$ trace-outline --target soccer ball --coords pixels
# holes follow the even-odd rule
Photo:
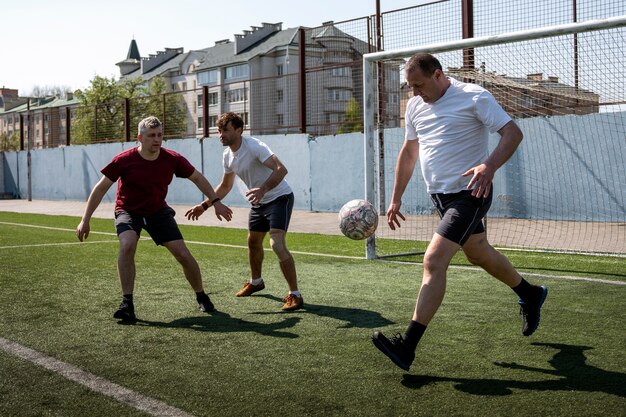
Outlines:
[[[364,239],[372,235],[376,230],[378,223],[378,213],[372,204],[365,200],[356,199],[348,202],[341,208],[338,215],[339,219],[339,227],[342,233],[347,237],[354,240],[359,240]]]

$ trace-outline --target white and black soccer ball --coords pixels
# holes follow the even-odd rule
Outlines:
[[[341,208],[338,215],[339,219],[339,227],[342,233],[347,237],[354,240],[359,240],[364,239],[372,235],[376,230],[378,223],[378,214],[374,206],[366,200],[356,199],[348,202]]]

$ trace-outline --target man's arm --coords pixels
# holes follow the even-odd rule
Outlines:
[[[400,211],[401,204],[401,200],[407,185],[411,178],[419,155],[419,144],[418,140],[405,140],[403,145],[398,155],[395,172],[394,184],[390,206],[387,211],[387,221],[390,228],[395,231],[396,226],[400,227],[400,223],[397,217],[406,220]]]
[[[102,177],[92,190],[89,196],[85,210],[81,220],[76,230],[76,235],[81,242],[85,239],[87,239],[90,231],[90,220],[94,212],[101,202],[104,196],[114,182],[104,175]]]
[[[498,131],[501,137],[499,143],[486,160],[481,164],[466,171],[463,176],[473,175],[467,187],[469,189],[476,185],[471,194],[475,197],[487,197],[490,192],[492,182],[496,172],[514,153],[523,139],[523,135],[521,131],[514,121],[510,121]]]
[[[202,202],[200,205],[193,208],[185,214],[189,218],[197,219],[202,212],[206,211],[211,205],[215,208],[215,213],[220,221],[223,216],[229,222],[232,218],[232,210],[221,202],[221,198],[208,181],[199,171],[194,170],[193,174],[187,178],[192,181],[202,193],[208,197],[208,199]],[[199,214],[195,214],[196,210],[194,208],[199,207],[203,210]]]
[[[272,170],[272,173],[260,187],[251,189],[245,194],[251,204],[259,204],[265,194],[276,186],[284,179],[288,172],[288,171],[276,155],[272,155],[264,161],[263,164],[264,165]]]

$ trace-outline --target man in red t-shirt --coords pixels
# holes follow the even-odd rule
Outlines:
[[[220,202],[213,188],[206,178],[191,165],[186,158],[175,152],[161,147],[163,138],[162,125],[157,117],[149,117],[139,122],[138,133],[139,146],[122,152],[114,157],[112,161],[101,170],[103,176],[91,191],[84,214],[76,230],[76,234],[79,240],[87,239],[90,231],[90,219],[106,193],[114,182],[118,181],[115,209],[115,224],[120,246],[118,261],[118,271],[123,298],[118,310],[114,313],[114,317],[123,321],[131,322],[136,320],[133,301],[133,293],[135,277],[135,266],[134,257],[141,231],[145,229],[156,244],[165,246],[182,266],[186,278],[196,293],[196,297],[200,310],[206,312],[214,311],[214,307],[208,295],[204,291],[200,269],[195,259],[186,246],[174,217],[176,212],[166,204],[165,200],[169,186],[174,176],[190,179],[203,194],[209,197],[210,205],[214,207],[217,219],[230,221],[232,217],[232,210]]]

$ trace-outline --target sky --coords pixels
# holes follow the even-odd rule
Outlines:
[[[183,47],[185,51],[200,49],[215,45],[215,41],[227,38],[233,40],[235,35],[263,23],[283,23],[283,29],[300,26],[316,27],[329,20],[337,22],[376,14],[376,0],[319,0],[308,2],[280,0],[230,0],[226,2],[211,0],[111,0],[103,1],[81,0],[25,0],[4,2],[1,8],[3,40],[0,56],[0,87],[18,89],[21,96],[27,96],[34,87],[59,86],[73,90],[88,87],[95,75],[119,78],[119,69],[115,64],[125,59],[132,39],[136,40],[141,56],[147,56],[168,47]],[[421,4],[424,0],[380,0],[380,11],[385,12]]]

